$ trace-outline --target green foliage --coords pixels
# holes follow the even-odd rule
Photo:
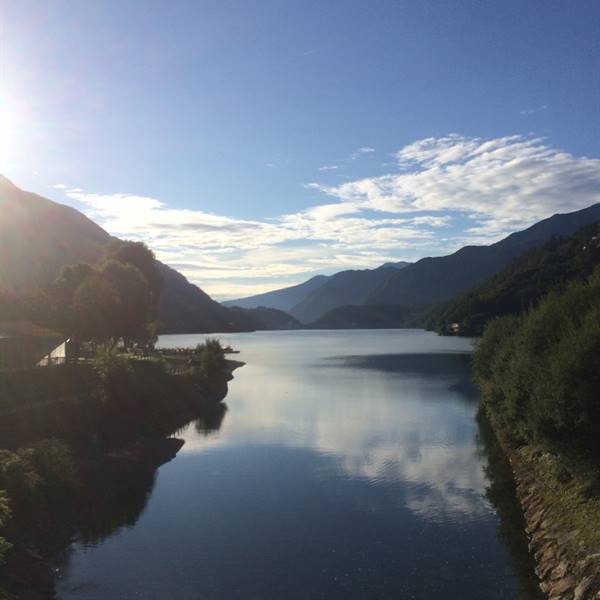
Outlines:
[[[71,265],[63,268],[54,283],[36,299],[30,316],[35,320],[61,332],[67,336],[78,341],[90,341],[101,343],[123,339],[127,347],[133,342],[145,347],[152,346],[156,339],[156,316],[162,281],[153,253],[141,243],[116,242],[109,247],[104,260],[98,269],[86,264]]]
[[[459,323],[462,334],[473,335],[480,335],[488,322],[496,316],[515,314],[536,306],[542,297],[552,291],[563,291],[570,280],[584,281],[600,263],[600,222],[582,228],[573,236],[562,238],[553,238],[539,248],[527,252],[517,258],[506,268],[484,283],[432,312],[428,318],[427,327],[444,334],[449,323]]]
[[[101,277],[110,287],[114,292],[116,300],[115,305],[110,307],[105,315],[105,329],[111,333],[110,337],[114,339],[121,337],[127,342],[138,337],[145,329],[146,323],[150,322],[151,298],[150,290],[147,283],[139,269],[131,264],[124,264],[114,260],[110,260],[104,263],[100,272]]]
[[[116,387],[133,375],[133,369],[131,363],[126,356],[121,355],[113,344],[102,344],[97,347],[94,363],[94,368],[99,378],[102,388],[103,397],[105,402],[112,397]]]
[[[0,487],[6,490],[13,506],[21,508],[34,504],[62,497],[72,489],[75,481],[74,463],[70,452],[65,444],[57,440],[41,440],[30,447],[17,449],[16,451],[0,450]],[[2,526],[2,499],[0,495],[0,526]]]
[[[69,448],[63,443],[57,440],[51,439],[46,439],[38,442],[33,446],[33,464],[36,471],[44,483],[45,489],[45,493],[47,497],[59,497],[70,490],[75,486],[76,476],[73,459]]]
[[[0,490],[0,529],[5,527],[12,514],[7,494],[5,490]],[[4,564],[7,552],[12,548],[12,544],[4,538],[0,536],[0,565]]]
[[[137,268],[144,278],[148,286],[150,293],[150,300],[154,309],[157,308],[164,284],[153,252],[143,242],[136,242],[116,240],[112,243],[107,251],[107,259],[116,261]]]
[[[195,350],[192,360],[192,375],[205,379],[211,379],[219,376],[224,370],[226,363],[222,346],[219,340],[209,338],[202,344],[198,344]]]
[[[7,450],[0,450],[0,486],[6,490],[15,505],[29,503],[38,497],[43,481],[41,476],[36,470],[34,462],[34,448],[23,448],[14,452]]]
[[[475,353],[474,360],[475,375],[483,395],[483,404],[493,423],[515,443],[541,442],[564,448],[568,447],[587,457],[600,455],[600,313],[600,268],[585,282],[574,282],[562,293],[551,293],[536,308],[518,317],[500,317],[489,323]]]

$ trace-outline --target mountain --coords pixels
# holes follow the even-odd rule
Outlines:
[[[93,264],[101,260],[106,248],[114,238],[104,230],[77,210],[18,188],[6,178],[0,175],[0,292],[18,296],[34,293],[53,281],[63,266],[82,262]],[[159,268],[164,280],[164,285],[159,310],[159,317],[164,332],[207,332],[250,331],[262,326],[262,321],[256,322],[252,315],[241,311],[234,312],[218,303],[176,271],[159,262]]]
[[[445,333],[450,323],[458,323],[460,334],[471,335],[481,335],[486,324],[494,317],[519,313],[536,306],[541,298],[550,292],[564,290],[569,282],[586,280],[596,268],[600,267],[600,221],[579,229],[572,237],[554,237],[538,248],[526,252],[512,261],[510,265],[483,283],[437,309],[428,318],[428,328]]]
[[[420,322],[422,315],[418,310],[397,305],[353,305],[334,308],[315,321],[307,325],[307,329],[373,329],[402,328],[411,327]]]
[[[0,289],[16,295],[25,294],[49,284],[64,265],[80,262],[93,263],[97,261],[113,238],[105,231],[77,210],[57,203],[32,193],[22,191],[0,174]]]
[[[388,262],[383,264],[379,267],[377,268],[391,268],[402,269],[412,263],[410,263],[405,261],[401,261],[397,262]]]
[[[311,317],[310,309],[306,309],[310,314],[305,317],[302,304],[308,297],[321,288],[332,278],[337,278],[341,273],[345,273],[343,285],[347,288],[352,287],[348,280],[352,277],[349,273],[363,273],[363,271],[345,271],[330,277],[323,275],[316,276],[298,285],[248,297],[223,302],[222,304],[229,307],[236,306],[247,308],[268,307],[290,312],[297,310],[302,319]],[[369,271],[374,271],[380,269],[401,269],[411,263],[400,261],[386,263],[377,268]],[[357,285],[362,286],[366,277],[362,275],[357,275]],[[327,297],[335,295],[331,287],[323,291]],[[337,287],[341,282],[337,279],[332,287]],[[372,278],[379,283],[380,274]],[[362,296],[365,292],[361,289],[358,295]],[[316,298],[313,303],[320,302]],[[344,304],[348,304],[347,298]],[[386,273],[391,274],[392,270]],[[327,303],[328,299],[323,301]],[[337,302],[333,303],[338,306]],[[357,295],[353,293],[353,297]]]
[[[328,277],[324,275],[318,275],[300,284],[293,286],[239,299],[222,302],[224,306],[232,307],[234,306],[248,309],[262,307],[278,309],[284,311],[288,311],[303,300],[311,293],[320,287],[327,281]]]
[[[392,267],[382,266],[375,269],[353,270],[342,271],[331,276],[320,286],[309,294],[299,303],[291,309],[290,313],[302,323],[309,323],[315,321],[332,309],[343,306],[364,304],[369,293],[374,289],[398,273],[400,268],[396,266]]]
[[[251,318],[255,324],[255,330],[290,330],[303,328],[302,324],[286,312],[276,309],[263,307],[259,307],[250,309],[244,309],[237,307],[232,307],[228,309],[241,318]]]
[[[385,280],[367,296],[366,304],[397,304],[408,306],[434,304],[446,301],[483,281],[490,276],[508,265],[512,259],[526,251],[539,246],[553,236],[571,235],[579,228],[600,219],[600,203],[582,210],[566,214],[558,214],[543,220],[523,231],[512,234],[500,241],[489,246],[467,246],[448,256],[433,258],[425,258],[406,267]]]

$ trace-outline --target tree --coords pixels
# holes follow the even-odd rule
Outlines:
[[[143,242],[121,241],[116,239],[109,247],[106,253],[106,261],[114,260],[121,263],[136,266],[146,280],[151,297],[151,301],[153,309],[157,309],[160,297],[163,287],[163,280],[159,270],[158,265],[153,252]]]
[[[131,264],[126,264],[113,260],[108,260],[102,267],[100,275],[114,291],[118,299],[118,310],[113,314],[112,307],[108,307],[107,318],[111,319],[110,328],[114,327],[114,331],[117,337],[122,337],[127,348],[130,341],[147,341],[147,327],[152,319],[152,306],[153,298],[146,280],[138,268]]]

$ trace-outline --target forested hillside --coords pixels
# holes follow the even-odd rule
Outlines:
[[[447,301],[476,285],[480,284],[492,275],[505,267],[516,257],[530,249],[538,247],[554,236],[572,235],[581,227],[594,222],[600,219],[600,204],[595,204],[585,209],[565,214],[558,214],[537,223],[525,230],[511,234],[502,240],[489,246],[467,246],[448,256],[429,258],[425,258],[397,272],[369,295],[367,303],[372,304],[433,305]]]
[[[551,291],[563,289],[568,281],[586,279],[600,262],[600,221],[582,228],[572,236],[552,238],[542,246],[529,251],[518,257],[507,267],[481,285],[467,292],[458,298],[437,309],[429,316],[427,326],[441,333],[446,332],[451,324],[459,324],[461,335],[481,335],[486,324],[495,316],[516,314],[535,306],[544,295]]]

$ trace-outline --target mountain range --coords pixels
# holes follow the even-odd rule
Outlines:
[[[566,286],[575,281],[585,281],[600,265],[600,220],[592,224],[584,226],[571,236],[553,237],[542,245],[526,252],[516,258],[505,268],[488,279],[482,284],[471,289],[448,302],[439,306],[429,315],[427,327],[446,334],[450,324],[456,324],[462,335],[481,335],[486,324],[496,316],[515,315],[535,307],[542,298],[551,292],[563,292]]]
[[[386,263],[375,269],[353,270],[345,270],[330,276],[318,275],[301,284],[241,299],[226,301],[223,305],[250,308],[260,307],[275,308],[289,312],[294,318],[303,323],[310,323],[318,319],[328,311],[343,306],[364,304],[370,290],[389,279],[399,270],[409,265],[408,261],[407,262]]]
[[[582,227],[600,220],[600,203],[569,214],[557,214],[489,246],[467,246],[448,256],[424,258],[414,263],[387,263],[375,269],[347,270],[328,276],[320,275],[294,286],[220,304],[174,269],[157,261],[164,283],[159,312],[162,331],[171,333],[247,331],[260,329],[400,327],[423,325],[432,308],[463,294],[508,266],[513,259],[542,245],[554,236],[570,236]],[[94,264],[101,260],[107,247],[115,239],[103,229],[77,210],[20,189],[0,175],[0,293],[19,296],[34,293],[53,281],[63,266],[83,262]]]
[[[436,305],[446,302],[479,284],[508,265],[514,259],[527,251],[538,247],[554,236],[570,236],[581,227],[600,220],[600,204],[596,204],[585,209],[571,213],[554,215],[488,246],[466,246],[447,256],[424,258],[414,263],[400,263],[393,268],[383,265],[377,269],[341,272],[319,281],[320,284],[307,291],[306,283],[294,287],[297,304],[289,309],[290,314],[309,327],[328,328],[367,326],[376,327],[379,322],[422,324],[428,312]],[[272,299],[286,290],[277,290],[260,296],[263,306],[269,307]],[[350,305],[378,307],[372,310],[341,309]],[[229,302],[242,305],[247,298]],[[391,306],[404,307],[406,311],[399,311]],[[301,292],[306,292],[305,297],[299,300]]]

